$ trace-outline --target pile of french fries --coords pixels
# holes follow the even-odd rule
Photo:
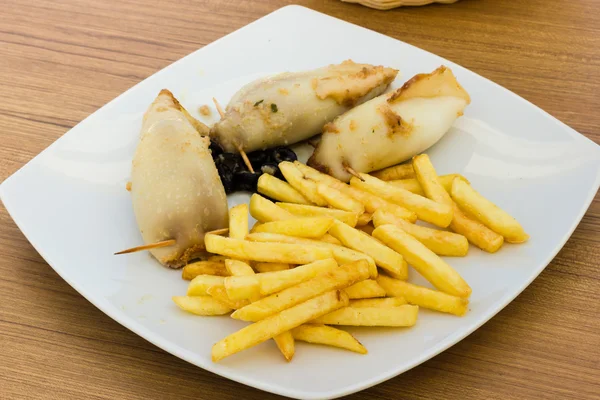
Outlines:
[[[438,176],[427,155],[414,156],[412,163],[395,166],[370,174],[359,174],[347,184],[298,162],[282,162],[279,166],[287,182],[267,174],[261,175],[257,190],[274,201],[257,194],[251,197],[249,204],[241,204],[230,209],[229,235],[206,234],[206,250],[214,255],[204,260],[183,267],[183,278],[191,281],[186,296],[173,297],[174,302],[183,310],[203,316],[226,315],[251,324],[216,343],[211,350],[214,362],[272,338],[287,361],[293,358],[296,340],[337,347],[363,354],[368,352],[357,339],[337,326],[367,326],[410,327],[416,324],[419,307],[460,316],[467,312],[472,287],[440,256],[465,257],[470,243],[490,253],[497,252],[504,242],[521,243],[529,238],[517,221],[473,189],[467,179],[457,174]],[[435,289],[408,283],[408,264],[428,280]],[[417,219],[450,231],[415,224]],[[249,231],[249,214],[258,221]]]

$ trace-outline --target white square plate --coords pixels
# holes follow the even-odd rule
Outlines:
[[[191,54],[135,86],[83,121],[2,184],[0,193],[5,206],[34,247],[67,282],[110,317],[161,348],[200,367],[242,383],[291,397],[311,399],[336,397],[367,388],[410,369],[451,346],[486,322],[520,293],[554,257],[576,227],[600,186],[600,151],[597,145],[511,92],[451,62],[391,38],[298,6],[287,6]],[[193,114],[214,95],[224,104],[241,84],[273,72],[309,69],[348,59],[399,68],[403,77],[396,80],[395,87],[416,73],[431,71],[442,64],[450,66],[473,100],[453,129],[428,152],[440,173],[462,172],[475,187],[517,218],[532,237],[525,245],[506,245],[496,254],[487,254],[472,248],[468,257],[449,260],[473,288],[470,312],[463,318],[422,310],[417,326],[411,329],[351,329],[370,352],[365,356],[322,346],[299,344],[293,363],[285,363],[271,340],[214,365],[209,358],[212,344],[245,324],[226,317],[202,318],[183,313],[171,302],[171,295],[185,294],[186,286],[179,272],[164,268],[144,253],[116,257],[111,254],[117,250],[141,243],[126,186],[143,113],[160,89],[169,88]],[[249,199],[245,194],[230,196],[230,205]]]

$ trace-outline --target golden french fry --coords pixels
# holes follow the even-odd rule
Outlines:
[[[253,229],[253,233],[276,233],[291,236],[311,238],[319,238],[326,234],[333,223],[334,219],[326,216],[320,217],[303,217],[278,221],[266,222]]]
[[[288,309],[284,310],[279,313],[245,327],[239,331],[232,334],[215,344],[212,349],[212,360],[216,362],[226,357],[256,345],[330,312],[347,305],[349,301],[348,296],[339,291],[331,291]]]
[[[321,324],[303,324],[293,329],[292,332],[294,339],[310,343],[327,345],[345,349],[362,354],[367,354],[367,349],[355,338],[348,332]]]
[[[206,316],[223,315],[233,311],[228,306],[209,296],[173,296],[172,300],[176,303],[178,307],[185,311],[198,315]]]
[[[325,273],[320,274],[309,280],[303,282],[274,294],[263,298],[243,308],[237,310],[232,316],[233,318],[248,321],[257,321],[265,318],[278,312],[329,291],[342,289],[368,278],[369,274],[368,265],[365,260],[360,260],[354,263],[344,265],[338,268],[332,269]],[[385,296],[385,290],[380,288],[383,292]]]
[[[365,211],[364,205],[360,202],[334,188],[322,183],[317,185],[317,192],[332,208],[339,209],[344,211],[353,212],[361,214]]]
[[[182,272],[182,278],[186,280],[191,280],[199,275],[209,275],[228,276],[230,275],[227,270],[224,263],[220,262],[206,261],[199,261],[187,265],[183,267]]]
[[[364,280],[344,289],[344,290],[350,299],[361,299],[382,297],[386,296],[385,290],[381,287],[378,284],[375,280],[370,279],[368,280]]]
[[[399,180],[387,181],[391,184],[397,186],[414,193],[423,196],[427,196],[417,178],[408,178]],[[453,179],[457,177],[463,179],[468,183],[468,180],[463,176],[459,174],[450,174],[444,175],[438,177],[440,183],[447,192],[449,193],[451,189]]]
[[[327,233],[325,234],[319,238],[316,239],[316,240],[327,243],[341,246],[341,242],[329,234]]]
[[[260,282],[260,295],[268,295],[298,284],[313,278],[318,275],[337,268],[338,266],[337,262],[332,258],[318,261],[308,264],[299,266],[293,269],[286,270],[261,274],[257,276]]]
[[[295,343],[294,338],[291,331],[286,331],[278,335],[273,338],[278,348],[281,352],[286,360],[287,362],[291,361],[295,353]]]
[[[357,224],[358,214],[350,212],[329,208],[308,205],[285,203],[279,202],[275,204],[296,216],[306,217],[327,216],[337,219],[353,227]]]
[[[369,192],[389,201],[400,205],[416,213],[417,217],[422,220],[441,227],[446,227],[452,222],[452,209],[449,205],[437,203],[426,197],[420,196],[396,186],[390,184],[367,174],[359,174],[363,180],[353,177],[350,182],[351,185],[358,188]]]
[[[204,296],[209,295],[207,291],[211,286],[220,285],[224,285],[224,276],[206,275],[199,275],[193,278],[188,286],[187,292],[187,296]]]
[[[256,271],[260,273],[271,272],[286,270],[290,269],[290,264],[273,262],[274,263],[266,262],[255,262],[253,266]]]
[[[288,183],[303,195],[306,199],[319,206],[326,206],[329,204],[318,194],[317,185],[315,181],[306,178],[298,168],[291,162],[283,161],[278,165],[282,174],[283,174]]]
[[[452,207],[453,211],[453,218],[450,227],[453,231],[466,237],[468,241],[485,251],[492,253],[496,252],[503,244],[504,238],[477,221],[472,219],[465,215],[451,198],[449,194],[441,185],[436,172],[427,155],[414,156],[414,162],[416,176],[424,191],[428,198],[441,204],[446,204]]]
[[[436,254],[444,256],[466,256],[468,252],[468,240],[463,236],[459,234],[451,232],[433,229],[411,223],[383,210],[379,210],[373,214],[373,220],[375,227],[389,224],[396,225],[422,243]]]
[[[386,181],[396,180],[410,178],[414,178],[415,174],[412,163],[407,163],[405,164],[401,164],[382,169],[371,173],[371,175],[381,180]]]
[[[226,259],[225,264],[226,268],[230,275],[235,276],[239,276],[254,275],[254,271],[251,266],[244,262],[238,260],[230,259]]]
[[[373,236],[397,251],[405,257],[406,261],[410,263],[415,269],[437,288],[442,291],[455,296],[467,298],[471,293],[471,289],[465,280],[449,265],[432,251],[416,239],[405,232],[399,227],[392,225],[382,225],[373,231]]]
[[[290,243],[302,245],[313,245],[328,248],[332,250],[334,259],[341,265],[362,259],[364,259],[369,263],[370,275],[371,279],[377,277],[378,273],[375,262],[372,257],[365,254],[339,245],[308,239],[299,238],[282,235],[265,233],[255,233],[248,235],[247,239],[251,241],[262,242],[269,242]]]
[[[358,227],[363,226],[364,226],[370,223],[372,219],[372,214],[370,213],[362,213],[358,218],[356,226]]]
[[[260,287],[259,278],[254,274],[252,275],[232,276],[224,278],[224,285],[228,297],[233,301],[244,300],[250,300],[252,301],[256,299],[260,296]]]
[[[376,228],[372,225],[370,224],[366,224],[368,225],[365,225],[357,227],[357,228],[368,235],[371,235],[373,230]],[[409,224],[411,224],[407,221],[405,221]]]
[[[248,205],[244,203],[233,207],[229,211],[229,237],[236,239],[244,239],[248,232]]]
[[[513,217],[477,192],[467,183],[459,179],[454,179],[451,190],[451,197],[459,206],[475,217],[486,226],[495,232],[503,236],[507,242],[514,243],[521,243],[529,240],[529,235],[525,232],[523,228]]]
[[[226,305],[232,309],[238,309],[243,307],[248,304],[249,304],[249,300],[234,300],[230,299],[224,286],[225,285],[215,285],[207,289],[207,293],[216,300]]]
[[[377,265],[393,274],[400,279],[406,279],[408,275],[407,263],[402,256],[377,240],[363,232],[342,223],[336,220],[328,232],[342,242],[345,246],[364,253],[372,257]]]
[[[372,298],[351,300],[349,306],[353,308],[388,308],[395,307],[403,305],[408,303],[404,297],[397,296],[399,297],[376,298]]]
[[[289,184],[269,174],[263,173],[258,180],[257,188],[258,192],[275,200],[300,204],[313,204],[308,200],[298,191]]]
[[[380,275],[377,281],[385,290],[389,296],[402,296],[409,303],[425,308],[461,316],[467,312],[469,303],[468,299],[450,295],[442,292],[437,291],[424,287],[416,285],[403,281]]]
[[[275,243],[263,243],[253,242],[222,237],[217,235],[207,234],[205,237],[205,245],[208,252],[225,255],[233,258],[266,262],[283,262],[293,264],[307,264],[314,261],[330,258],[334,255],[331,250],[326,248],[314,246],[301,246],[293,244]]]
[[[253,194],[250,199],[250,205],[249,207],[250,213],[258,222],[268,222],[289,219],[295,218],[294,215],[279,207],[271,201],[257,194]]]
[[[378,209],[383,208],[397,215],[398,217],[406,219],[412,222],[416,221],[417,216],[414,212],[410,211],[405,208],[385,200],[372,194],[348,185],[328,175],[322,173],[310,167],[296,161],[294,164],[305,176],[317,182],[323,183],[338,190],[359,201],[364,204],[366,212],[373,213]]]
[[[224,256],[218,255],[212,255],[208,257],[206,261],[218,262],[222,263],[226,262],[224,261],[230,258]]]
[[[413,326],[416,322],[418,314],[418,306],[410,305],[403,305],[391,308],[371,307],[352,308],[354,307],[345,307],[315,319],[310,322],[331,325],[362,326],[379,326],[402,327],[408,327]]]

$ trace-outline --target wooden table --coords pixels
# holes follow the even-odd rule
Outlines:
[[[288,3],[282,0],[242,1],[225,0],[161,2],[134,0],[105,1],[73,0],[58,2],[17,0],[3,3],[0,18],[0,80],[2,91],[0,106],[0,180],[6,178],[85,117],[133,85],[185,55]],[[111,320],[69,287],[37,254],[2,207],[0,214],[0,398],[207,399],[269,399],[278,397],[221,378],[165,353]],[[598,196],[572,237],[544,272],[515,301],[469,337],[437,357],[399,377],[348,398],[357,399],[441,398],[446,399],[600,398],[600,202]],[[410,8],[382,12],[336,1],[305,0],[303,5],[397,38],[447,58],[503,85],[557,117],[594,141],[600,144],[600,5],[597,0],[462,0],[455,4]]]

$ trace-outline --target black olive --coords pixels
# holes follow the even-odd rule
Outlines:
[[[234,174],[232,170],[224,163],[217,160],[215,163],[217,169],[222,183],[226,193],[228,194],[234,192]]]
[[[274,148],[271,153],[271,160],[277,163],[279,163],[283,161],[296,161],[297,157],[294,151],[289,148],[281,146],[281,147]]]
[[[255,170],[259,170],[263,164],[267,162],[268,160],[269,155],[266,151],[260,150],[258,150],[247,154],[249,160],[251,164]]]
[[[234,175],[234,184],[236,189],[246,191],[253,192],[257,192],[257,183],[261,173],[252,173],[248,171],[241,171]]]
[[[218,143],[211,139],[210,142],[209,148],[211,152],[213,159],[215,158],[224,152],[220,145]]]
[[[229,153],[222,153],[215,159],[215,163],[220,163],[226,165],[234,174],[240,171],[245,170],[245,165],[242,158],[239,154]]]

